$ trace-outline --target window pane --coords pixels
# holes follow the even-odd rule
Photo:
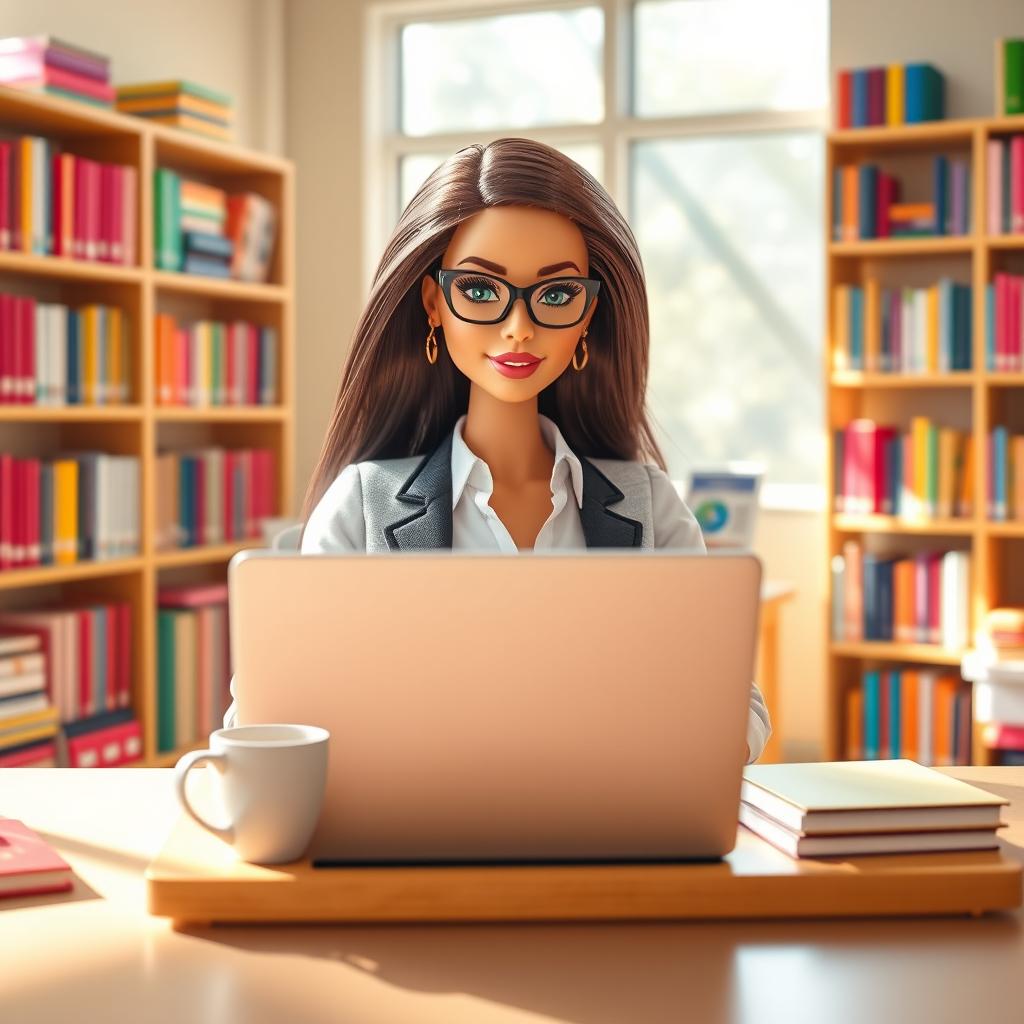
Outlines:
[[[603,17],[600,8],[589,7],[570,10],[503,15],[484,18],[415,23],[404,26],[401,35],[401,132],[418,137],[438,132],[575,123],[598,123],[604,116],[602,74]]]
[[[750,459],[765,462],[767,483],[822,484],[824,439],[820,345],[823,283],[822,136],[800,132],[637,143],[632,150],[632,222],[644,259],[652,321],[652,344],[648,399],[672,477],[683,478],[695,463]]]
[[[813,109],[827,103],[828,5],[824,0],[644,0],[635,6],[634,92],[637,115],[646,117],[765,110]]]
[[[400,205],[395,218],[403,210],[422,183],[436,167],[446,159],[448,155],[436,154],[417,154],[403,157],[400,162]],[[580,143],[555,147],[581,165],[600,181],[603,163],[601,147],[597,144]]]

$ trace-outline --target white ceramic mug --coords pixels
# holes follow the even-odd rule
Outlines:
[[[326,783],[329,732],[321,727],[289,724],[267,724],[219,729],[211,733],[209,749],[189,752],[176,762],[176,792],[186,812],[199,824],[231,845],[241,860],[257,863],[283,863],[297,860],[304,854],[318,822]],[[206,762],[218,770],[223,801],[229,820],[225,827],[219,827],[201,817],[192,807],[186,792],[186,780],[190,769]]]

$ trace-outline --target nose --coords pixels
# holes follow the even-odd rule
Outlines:
[[[532,338],[534,331],[534,326],[526,307],[525,300],[520,296],[514,302],[502,325],[502,337],[513,343],[524,342]]]

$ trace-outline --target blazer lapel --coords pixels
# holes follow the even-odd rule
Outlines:
[[[607,506],[622,500],[624,495],[604,474],[585,457],[579,456],[583,471],[583,499],[580,516],[587,547],[642,547],[643,523],[612,511]]]
[[[426,455],[394,497],[396,501],[412,507],[413,511],[400,517],[383,528],[389,550],[408,550],[452,548],[452,506],[451,456],[453,432],[449,432],[447,436],[430,455]]]
[[[453,433],[449,433],[431,455],[426,455],[393,498],[403,506],[411,508],[383,528],[389,550],[412,550],[452,548],[452,506],[451,456]],[[606,507],[623,500],[624,495],[592,462],[580,456],[583,473],[583,500],[580,516],[587,547],[604,547],[625,548],[642,546],[643,527],[640,522],[622,515]]]

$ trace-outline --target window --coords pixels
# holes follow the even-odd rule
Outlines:
[[[629,220],[639,243],[647,277],[652,331],[649,407],[672,477],[682,480],[695,464],[756,459],[767,467],[763,500],[785,506],[795,494],[820,493],[824,460],[821,335],[823,324],[823,134],[827,125],[828,0],[593,0],[589,3],[406,1],[371,8],[371,54],[381,86],[369,115],[379,132],[372,150],[368,275],[401,210],[431,170],[459,147],[513,133],[539,139],[564,151],[601,180]]]

